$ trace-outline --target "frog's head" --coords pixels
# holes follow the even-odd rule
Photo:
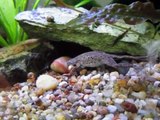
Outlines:
[[[72,66],[70,65],[77,67],[81,66],[80,65],[80,61],[74,58],[71,59],[67,61],[67,66]]]

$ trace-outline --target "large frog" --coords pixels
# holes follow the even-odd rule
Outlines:
[[[70,59],[67,63],[68,66],[71,65],[75,66],[77,68],[94,67],[96,67],[104,65],[108,67],[115,68],[113,69],[119,70],[119,68],[124,67],[131,67],[132,65],[133,64],[125,63],[118,63],[113,59],[126,59],[141,60],[141,61],[146,60],[146,57],[144,56],[133,56],[121,55],[123,56],[118,55],[108,54],[104,52],[100,51],[90,51],[92,52],[88,52],[81,54],[74,58]]]

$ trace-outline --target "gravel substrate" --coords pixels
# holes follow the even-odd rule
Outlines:
[[[101,71],[98,69],[90,71],[83,68],[78,76],[72,75],[74,76],[69,77],[61,75],[52,75],[52,77],[46,74],[38,78],[39,82],[37,82],[32,74],[28,75],[31,77],[26,82],[17,84],[9,91],[0,91],[0,120],[160,120],[160,64],[151,65],[149,64],[141,63],[139,64],[135,64],[135,68],[130,68],[128,72],[125,76],[120,74],[116,71],[110,72],[105,71]],[[52,78],[58,82],[51,82]],[[46,80],[46,83],[43,81]],[[49,82],[47,82],[49,78]]]

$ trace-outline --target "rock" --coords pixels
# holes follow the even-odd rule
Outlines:
[[[118,77],[119,79],[119,73],[116,71],[112,72],[110,74],[110,80],[113,81],[115,81]]]
[[[112,120],[114,118],[114,114],[110,114],[106,115],[103,119],[104,120]]]
[[[154,87],[157,87],[155,88],[160,87],[160,81],[155,81],[154,83]]]
[[[97,113],[101,115],[106,115],[108,112],[107,107],[101,106],[99,106],[97,110]]]
[[[153,75],[150,76],[158,80],[160,80],[160,73],[156,72],[155,71]]]
[[[138,92],[132,92],[131,95],[137,98],[141,99],[145,99],[147,95],[146,92],[142,91]]]
[[[117,107],[113,105],[108,105],[108,107],[107,108],[110,113],[115,113],[117,111]]]
[[[7,79],[5,75],[2,74],[4,73],[0,73],[0,88],[5,88],[10,87],[10,84]]]
[[[19,82],[23,82],[27,80],[27,73],[32,71],[33,72],[37,75],[36,76],[42,72],[46,67],[49,62],[54,58],[50,56],[51,52],[53,57],[53,50],[45,45],[45,43],[40,43],[38,39],[30,39],[25,41],[24,41],[12,46],[7,47],[3,48],[0,49],[0,72],[5,74],[6,77],[11,85],[15,85],[14,84]]]
[[[138,111],[137,106],[136,108],[135,104],[125,101],[120,105],[125,109],[123,110],[133,113],[137,113]]]
[[[74,19],[79,18],[79,12],[67,8],[53,7],[51,8],[39,8],[33,11],[27,11],[20,13],[16,16],[16,19],[28,34],[30,36],[34,37],[38,37],[48,39],[53,41],[57,41],[72,42],[92,49],[93,50],[98,50],[113,53],[126,53],[134,55],[142,55],[146,54],[146,50],[135,40],[140,37],[136,35],[138,34],[132,33],[137,37],[129,36],[132,34],[128,34],[126,35],[131,37],[124,40],[119,41],[115,46],[112,46],[113,42],[113,40],[123,33],[123,30],[117,29],[116,28],[112,26],[112,27],[105,25],[101,25],[96,28],[92,28],[91,26],[77,26],[76,27],[77,23],[73,23],[72,25],[66,24],[73,21]],[[129,27],[134,30],[141,26],[144,26],[144,24],[140,24],[136,26],[127,26],[125,23],[126,29]],[[130,38],[134,38],[135,39],[131,41],[127,41],[125,40],[130,40]],[[122,23],[121,23],[116,25],[121,26]],[[137,30],[140,34],[144,34],[139,31]],[[150,26],[147,24],[145,23],[145,26]],[[114,34],[113,31],[117,31]]]
[[[78,100],[78,95],[77,95],[73,92],[69,94],[67,98],[69,102],[73,103]]]
[[[55,89],[57,87],[58,83],[57,79],[52,77],[53,76],[42,74],[44,75],[41,75],[37,78],[36,83],[37,88],[40,88],[46,90]]]
[[[68,73],[69,72],[67,64],[67,62],[70,58],[66,56],[61,57],[56,59],[51,63],[50,68],[56,72],[61,73]]]
[[[65,120],[65,115],[61,114],[63,113],[59,113],[55,115],[55,119],[58,120]]]

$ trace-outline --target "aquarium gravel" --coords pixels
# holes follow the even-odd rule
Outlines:
[[[152,65],[148,63],[140,63],[134,65],[134,69],[132,66],[126,75],[119,74],[117,71],[108,72],[108,70],[104,70],[96,69],[92,70],[82,69],[77,75],[73,75],[69,76],[47,73],[44,74],[35,79],[34,73],[30,73],[27,81],[23,83],[18,83],[13,86],[10,90],[0,92],[0,120],[159,120],[160,118],[160,64],[156,64]],[[58,81],[56,82],[47,82],[52,80],[51,76]],[[37,80],[41,80],[44,82],[37,82]],[[47,87],[50,85],[55,87]],[[46,80],[46,83],[43,81]],[[36,87],[41,86],[43,87]]]

